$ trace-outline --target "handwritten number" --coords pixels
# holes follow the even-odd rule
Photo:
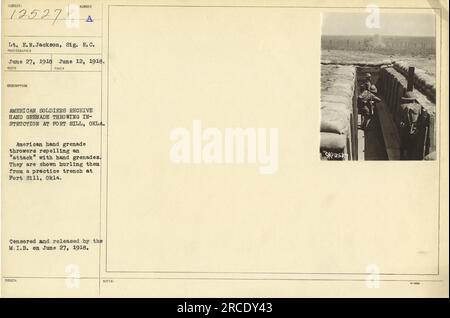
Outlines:
[[[50,9],[46,9],[42,10],[42,14],[38,14],[41,10],[37,9],[33,9],[29,14],[28,19],[33,19],[37,18],[42,20],[46,18],[50,15]],[[22,9],[18,11],[17,12],[15,8],[11,13],[10,18],[11,20],[15,18],[17,19],[21,19],[26,18],[27,14],[27,9]],[[64,9],[58,8],[53,10],[54,15],[55,13],[55,17],[53,19],[52,24],[55,24],[56,22],[59,18],[63,10]]]
[[[58,18],[62,11],[62,9],[56,9],[53,11],[58,12],[55,18],[54,19],[52,24],[54,24],[58,19]]]
[[[27,9],[23,9],[19,11],[19,14],[18,18],[21,19],[25,16],[27,11],[25,10]],[[22,13],[24,14],[21,14]]]
[[[37,15],[39,11],[40,10],[35,9],[33,10],[32,10],[30,14],[29,19],[34,19]]]
[[[43,10],[44,13],[41,17],[41,19],[43,19],[47,17],[49,15],[50,11],[49,9],[47,9]]]

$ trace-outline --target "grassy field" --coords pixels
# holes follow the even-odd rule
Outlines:
[[[424,71],[428,75],[435,77],[436,69],[436,61],[434,55],[427,56],[415,55],[417,56],[409,55],[387,55],[375,52],[340,50],[322,50],[322,60],[324,61],[356,63],[367,62],[396,61],[404,61],[413,66]]]

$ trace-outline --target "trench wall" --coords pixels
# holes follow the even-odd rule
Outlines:
[[[379,73],[378,88],[387,105],[389,112],[397,128],[400,138],[400,148],[404,149],[409,144],[414,143],[409,157],[404,159],[414,159],[418,160],[427,159],[435,159],[436,141],[436,121],[435,92],[434,83],[421,76],[420,72],[415,74],[414,81],[414,87],[412,91],[407,91],[408,84],[406,76],[408,67],[399,63],[395,63],[391,66],[381,68]],[[422,123],[414,140],[409,140],[402,123],[404,120],[405,112],[412,107],[417,107],[421,108]]]
[[[356,107],[357,97],[355,93],[356,83],[356,66],[349,65],[321,64],[321,107],[320,130],[320,147],[321,159],[328,160],[357,160],[358,153],[357,136],[357,117],[353,114],[357,114]]]

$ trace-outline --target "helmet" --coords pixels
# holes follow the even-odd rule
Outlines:
[[[376,94],[377,93],[377,89],[375,85],[371,85],[369,89],[369,90],[371,93],[375,93]]]

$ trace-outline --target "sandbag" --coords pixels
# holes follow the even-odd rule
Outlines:
[[[350,120],[349,112],[329,108],[321,110],[321,117],[320,132],[327,132],[339,134],[344,134],[348,131],[349,125],[349,118]]]
[[[351,94],[353,94],[354,86],[354,81],[343,81],[335,83],[333,87],[336,88],[337,88],[350,93]]]
[[[330,111],[339,113],[339,117],[344,116],[348,120],[350,120],[350,114],[352,113],[344,104],[338,103],[328,103],[330,104],[326,104],[322,107],[321,108],[321,114],[324,112],[328,112]],[[321,116],[321,120],[323,120],[324,119],[322,114]],[[325,113],[326,116],[327,113]]]
[[[349,104],[334,102],[325,102],[325,101],[321,103],[321,109],[325,109],[329,108],[343,111],[347,112],[351,112],[352,110]]]
[[[343,153],[346,145],[346,137],[347,136],[338,134],[325,132],[321,132],[320,137],[321,135],[320,146],[320,151],[324,150]]]
[[[353,95],[353,91],[349,90],[344,90],[341,88],[334,86],[327,89],[323,90],[324,93],[337,96],[342,96],[350,100],[351,100]]]
[[[352,99],[349,99],[348,97],[333,95],[327,94],[324,92],[322,92],[321,97],[321,102],[335,102],[347,104],[351,104],[352,103]]]

